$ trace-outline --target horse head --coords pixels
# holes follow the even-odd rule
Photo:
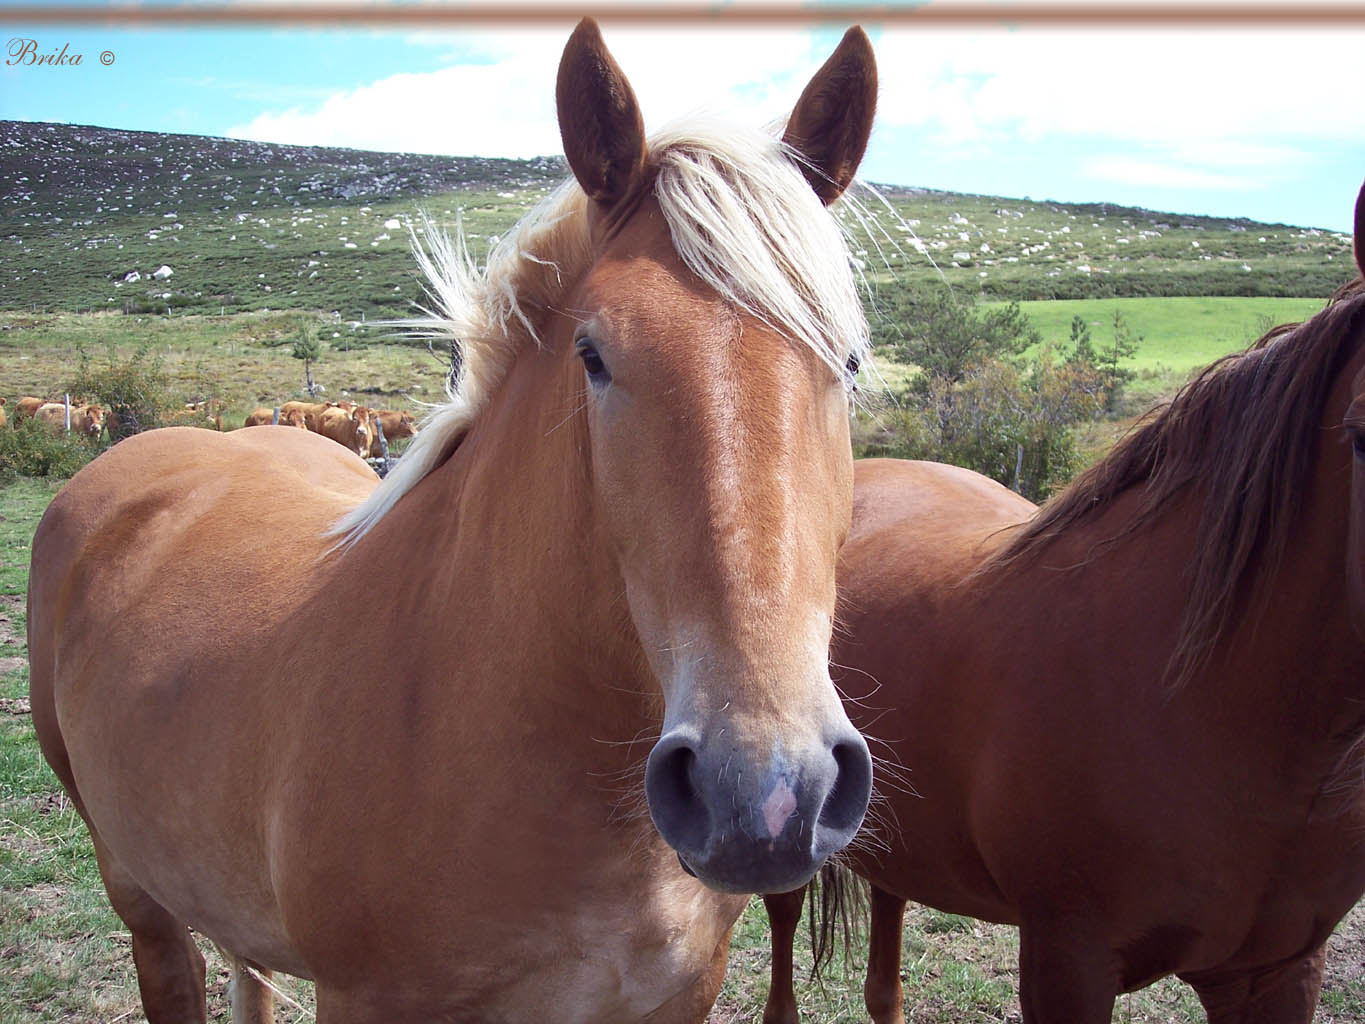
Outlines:
[[[870,797],[871,763],[866,744],[847,719],[828,672],[836,560],[850,523],[852,464],[848,427],[849,363],[865,344],[865,326],[836,227],[824,208],[848,187],[866,145],[875,104],[876,78],[870,44],[860,29],[853,29],[803,92],[781,143],[774,138],[759,181],[735,185],[743,170],[717,163],[673,171],[657,138],[647,145],[636,97],[593,22],[584,19],[566,46],[557,79],[557,108],[568,163],[588,199],[592,266],[569,301],[563,353],[582,383],[592,481],[603,540],[619,568],[629,615],[664,700],[662,732],[648,759],[644,786],[653,822],[688,871],[713,888],[732,892],[782,891],[802,884],[858,831]],[[751,279],[792,295],[791,308],[807,311],[814,291],[836,289],[860,327],[841,332],[782,321],[749,295]],[[787,225],[723,204],[761,189],[782,196]],[[724,243],[759,266],[709,267],[705,251],[726,231],[750,231],[754,240]],[[827,278],[811,279],[780,261],[803,246],[841,254],[815,261]],[[782,237],[793,227],[820,231],[810,237]]]

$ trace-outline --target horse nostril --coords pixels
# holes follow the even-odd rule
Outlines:
[[[646,794],[652,817],[660,833],[672,847],[698,852],[705,846],[710,830],[709,814],[695,781],[698,762],[696,751],[685,739],[675,737],[661,739],[649,756],[645,779]]]
[[[836,832],[852,835],[860,826],[866,811],[871,791],[872,768],[870,755],[864,741],[860,737],[855,741],[838,742],[832,749],[837,771],[833,786],[824,803],[818,819],[820,825]]]

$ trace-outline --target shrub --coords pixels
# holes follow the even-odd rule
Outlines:
[[[1026,363],[1020,354],[1041,339],[1016,303],[997,310],[980,311],[972,298],[941,288],[910,292],[900,311],[909,319],[895,329],[891,357],[918,367],[907,388],[888,397],[888,406],[873,424],[854,429],[860,454],[942,461],[973,469],[1036,501],[1051,494],[1080,468],[1081,458],[1071,426],[1100,413],[1112,385],[1082,323],[1073,325],[1072,351],[1060,362],[1049,347]]]
[[[874,343],[890,346],[893,360],[916,365],[923,376],[956,382],[962,380],[973,365],[985,360],[1010,359],[1042,340],[1015,301],[999,309],[980,310],[971,296],[942,287],[914,287],[895,294],[888,308],[873,323]]]
[[[131,435],[160,425],[167,414],[178,407],[169,390],[168,379],[159,357],[151,355],[149,345],[142,345],[128,359],[120,359],[112,346],[108,352],[105,365],[97,368],[85,350],[80,350],[77,374],[67,388],[69,392],[101,405],[108,411],[108,427],[111,440],[115,442]]]
[[[888,403],[871,422],[862,421],[854,431],[858,455],[921,459],[951,463],[982,473],[1038,502],[1067,482],[1081,468],[1081,457],[1072,426],[1101,412],[1106,397],[1098,369],[1087,363],[1070,360],[1056,361],[1048,350],[1023,369],[1001,360],[978,361],[959,382],[930,377],[888,398]]]
[[[15,476],[69,478],[93,458],[99,449],[98,445],[73,434],[57,433],[32,419],[15,422],[10,428],[0,429],[0,482],[12,480]]]

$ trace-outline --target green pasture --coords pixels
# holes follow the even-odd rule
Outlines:
[[[1323,299],[1255,296],[1200,296],[1192,297],[1139,297],[1100,299],[1084,299],[1020,302],[1020,307],[1047,341],[1061,347],[1069,342],[1072,318],[1079,315],[1089,326],[1094,347],[1101,352],[1106,342],[1112,342],[1114,313],[1120,313],[1133,333],[1143,339],[1138,351],[1126,364],[1141,373],[1170,373],[1183,377],[1228,353],[1242,349],[1277,324],[1305,321],[1324,307]]]
[[[19,396],[59,397],[74,376],[82,351],[98,366],[113,354],[125,358],[142,347],[162,362],[179,397],[187,402],[216,397],[226,403],[225,426],[237,426],[252,409],[304,396],[302,364],[291,356],[289,342],[305,320],[319,324],[324,356],[312,369],[326,399],[350,398],[374,407],[405,407],[420,412],[424,404],[443,400],[444,354],[395,338],[393,330],[342,318],[331,311],[261,310],[246,313],[185,315],[0,311],[0,395],[13,403]],[[1273,324],[1304,319],[1321,308],[1324,300],[1247,296],[1083,299],[1022,302],[1021,307],[1047,343],[1063,348],[1068,342],[1072,317],[1079,315],[1089,324],[1097,350],[1112,337],[1112,317],[1119,311],[1143,343],[1128,363],[1140,373],[1134,389],[1150,401],[1179,386],[1192,372],[1223,355],[1245,347]],[[904,382],[907,370],[882,357],[877,367],[888,386]]]

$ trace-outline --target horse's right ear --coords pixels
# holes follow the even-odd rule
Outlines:
[[[1356,203],[1354,217],[1354,250],[1357,266],[1361,273],[1362,277],[1365,277],[1365,185],[1362,185]]]
[[[625,197],[639,181],[643,170],[645,147],[643,120],[637,100],[625,76],[608,51],[595,21],[585,17],[578,25],[566,45],[558,70],[556,89],[557,115],[566,158],[579,183],[590,198],[608,207]]]
[[[806,86],[788,122],[783,140],[804,158],[801,169],[821,200],[828,205],[838,198],[852,181],[866,148],[874,118],[878,86],[875,59],[870,40],[860,27],[854,26],[847,31],[836,50]]]

